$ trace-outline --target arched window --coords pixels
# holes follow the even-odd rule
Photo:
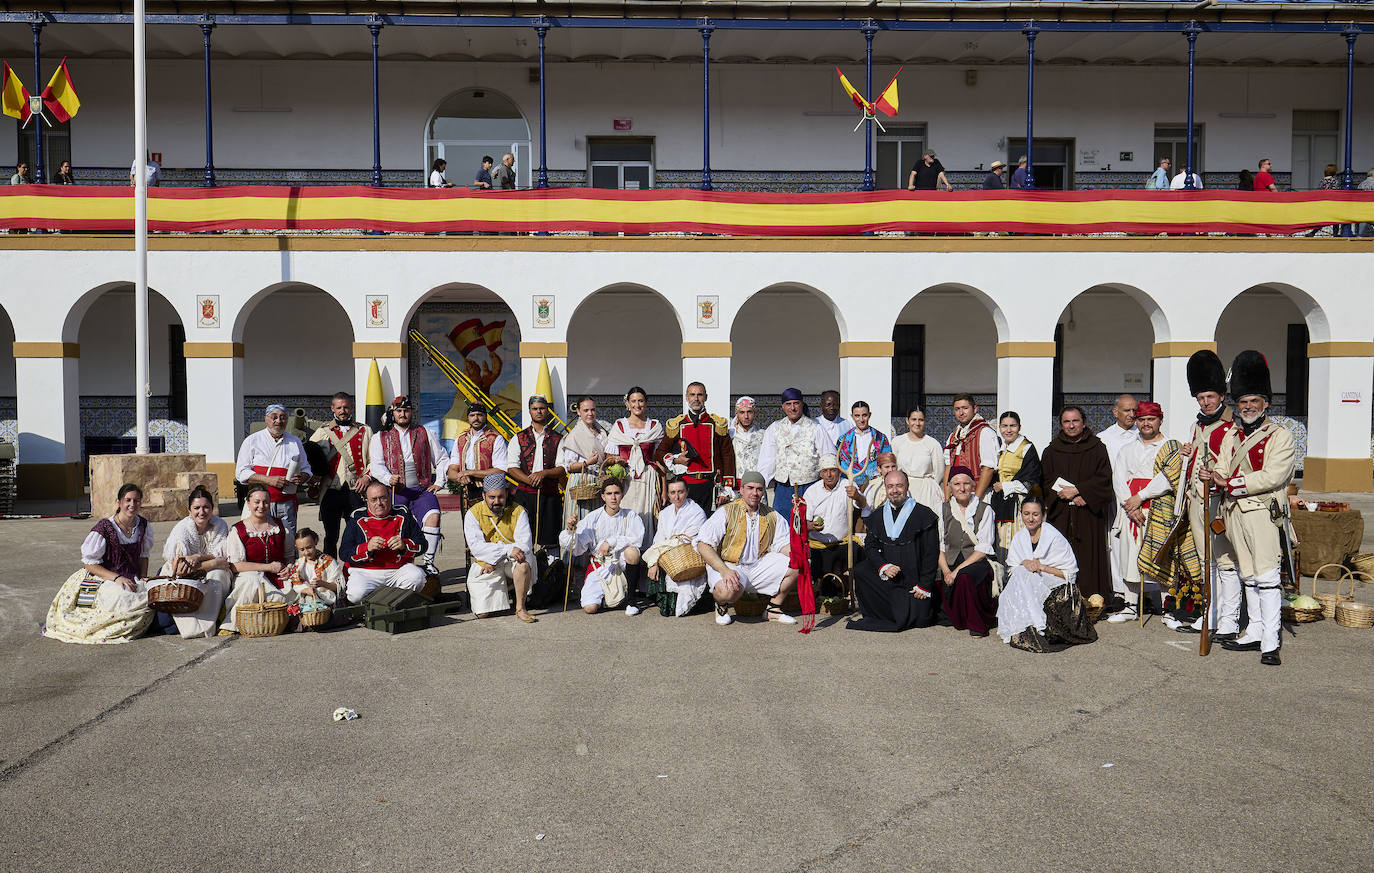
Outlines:
[[[492,156],[498,164],[506,151],[514,154],[518,185],[530,188],[532,156],[530,128],[516,104],[503,95],[489,89],[475,88],[457,92],[444,99],[426,125],[424,174],[426,179],[435,158],[443,158],[448,164],[446,175],[450,182],[460,187],[471,185],[485,155]]]

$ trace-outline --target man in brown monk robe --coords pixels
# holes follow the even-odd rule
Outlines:
[[[1078,564],[1077,584],[1085,598],[1097,593],[1107,600],[1113,595],[1109,560],[1107,514],[1114,501],[1111,464],[1106,446],[1086,428],[1086,416],[1079,406],[1067,406],[1060,415],[1061,430],[1042,453],[1043,480],[1048,522],[1068,540]]]

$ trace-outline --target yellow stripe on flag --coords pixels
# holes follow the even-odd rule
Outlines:
[[[45,105],[59,123],[68,121],[76,114],[81,105],[75,90],[64,57],[41,96]]]
[[[16,118],[23,122],[27,122],[31,114],[29,107],[29,93],[7,62],[3,62],[3,81],[0,82],[0,109],[4,115]]]

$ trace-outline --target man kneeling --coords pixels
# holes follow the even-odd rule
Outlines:
[[[358,603],[374,589],[384,585],[420,591],[425,585],[425,572],[413,563],[416,556],[424,553],[427,546],[426,538],[418,522],[405,506],[392,506],[390,486],[374,481],[365,489],[366,506],[353,512],[347,523],[339,550],[349,568],[346,590],[349,602]]]
[[[625,603],[627,615],[637,615],[641,610],[637,604],[639,581],[642,567],[639,547],[644,538],[644,525],[638,514],[620,506],[624,491],[619,480],[606,479],[600,487],[604,510],[591,512],[579,523],[570,518],[567,523],[567,529],[560,533],[560,547],[574,556],[590,554],[581,593],[580,602],[585,612],[591,614],[597,613],[603,604],[610,610]]]
[[[464,533],[471,560],[467,582],[470,607],[478,619],[511,608],[506,586],[508,580],[514,583],[516,602],[515,614],[522,622],[531,623],[538,621],[526,612],[526,596],[531,585],[533,545],[529,516],[520,505],[508,501],[506,477],[501,473],[491,473],[483,479],[483,501],[475,504],[465,515]]]
[[[717,604],[717,624],[727,625],[733,622],[728,608],[747,592],[770,596],[764,616],[769,620],[795,625],[796,619],[782,610],[782,604],[797,580],[798,572],[789,567],[789,540],[786,530],[786,520],[780,521],[780,514],[764,503],[765,483],[761,474],[750,470],[741,479],[741,497],[718,509],[699,530],[697,547],[707,566],[708,581]]]
[[[905,472],[895,469],[884,476],[886,502],[868,518],[869,531],[866,536],[866,560],[855,566],[856,592],[863,618],[848,625],[853,630],[896,631],[929,626],[940,616],[940,575],[938,559],[940,553],[939,520],[931,510],[908,495],[909,480]]]

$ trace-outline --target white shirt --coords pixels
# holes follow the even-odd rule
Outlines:
[[[280,438],[274,438],[266,428],[247,435],[240,447],[236,465],[236,480],[245,484],[254,473],[253,466],[289,468],[294,460],[299,463],[298,471],[309,476],[314,474],[305,455],[302,440],[285,431]]]
[[[841,479],[832,490],[827,490],[824,481],[818,481],[807,488],[802,496],[807,505],[808,525],[812,519],[819,517],[825,522],[822,530],[818,531],[808,528],[810,539],[824,543],[836,543],[849,534],[849,525],[847,515],[851,502],[845,490],[845,480]]]
[[[701,528],[697,536],[697,542],[704,542],[718,549],[726,534],[728,517],[727,507],[721,507],[715,511]],[[739,566],[748,566],[757,562],[762,556],[759,550],[760,515],[746,513],[747,532],[740,559],[735,563]],[[789,545],[788,522],[780,517],[775,525],[773,539],[767,553],[784,553]]]
[[[428,185],[431,188],[440,188],[447,187],[447,181],[444,174],[438,170],[433,170],[430,175]]]
[[[544,441],[551,434],[547,425],[542,432],[531,430],[535,440],[535,449],[531,469],[523,472],[530,473],[544,470]],[[505,460],[514,459],[514,463],[509,466],[519,466],[520,450],[518,435],[504,444]],[[496,452],[493,450],[493,465],[501,469],[510,469],[505,463],[497,464]]]
[[[1153,474],[1157,454],[1167,441],[1162,436],[1150,444],[1138,438],[1122,447],[1115,459],[1113,466],[1113,484],[1118,506],[1131,496],[1129,482],[1133,479],[1151,479],[1150,483],[1138,494],[1142,500],[1152,499],[1169,492],[1172,488],[1165,473]]]
[[[464,514],[464,533],[468,551],[475,560],[491,566],[511,557],[516,548],[522,549],[528,560],[533,560],[533,547],[531,530],[527,512],[521,511],[516,521],[514,543],[486,540],[482,527],[471,509]]]
[[[1098,438],[1103,442],[1107,449],[1110,462],[1115,469],[1116,457],[1123,447],[1131,443],[1139,441],[1139,430],[1133,425],[1128,429],[1123,429],[1115,423],[1097,434]]]
[[[678,535],[683,535],[695,540],[706,519],[705,511],[694,501],[689,498],[680,510],[670,502],[658,514],[657,525],[653,540],[654,544],[667,541]]]
[[[484,435],[489,428],[484,428],[480,431],[469,431],[470,436],[459,467],[463,470],[483,469],[478,465],[478,454],[480,438]],[[508,469],[507,442],[498,438],[492,445],[492,467],[503,472]],[[518,459],[518,445],[515,455]]]
[[[372,477],[385,484],[390,484],[394,475],[403,475],[404,487],[411,488],[418,486],[419,479],[415,469],[413,455],[409,433],[410,428],[402,429],[398,424],[394,429],[398,435],[404,463],[404,470],[395,472],[387,470],[382,443],[382,431],[378,432],[373,436],[369,446],[369,454],[371,461],[370,469]],[[431,457],[434,461],[434,474],[436,481],[447,481],[447,469],[450,464],[449,456],[431,430],[420,425],[411,426],[421,428],[427,436]]]
[[[833,422],[821,415],[813,419],[824,433],[826,441],[825,445],[821,450],[821,454],[831,454],[835,453],[840,436],[854,427],[853,422],[841,416],[837,416]]]
[[[979,430],[979,449],[980,467],[996,469],[999,439],[991,425]],[[943,459],[947,468],[957,465],[959,462],[951,457],[950,451],[946,448],[943,453]],[[979,471],[973,471],[976,480]],[[948,446],[948,439],[944,445]]]
[[[1184,190],[1185,184],[1186,172],[1180,172],[1171,180],[1170,187],[1171,190]],[[1193,185],[1195,189],[1203,189],[1202,179],[1199,174],[1193,173]]]
[[[160,184],[160,164],[151,160],[146,162],[145,171],[145,184],[150,187]],[[130,177],[132,178],[136,171],[136,161],[131,164]]]
[[[993,538],[995,527],[995,512],[989,507],[984,510],[981,523],[974,529],[974,548],[985,555],[994,557]],[[976,500],[971,500],[966,513],[957,501],[952,499],[948,504],[956,525],[966,520],[971,524],[973,514],[977,511],[980,503]],[[946,531],[943,513],[936,513],[939,521],[939,536],[942,553],[944,549]]]
[[[645,537],[644,524],[638,514],[622,506],[616,514],[609,514],[604,507],[590,513],[578,523],[576,532],[561,531],[559,537],[560,548],[571,549],[574,556],[598,551],[603,544],[608,546],[607,560],[620,561],[625,549],[629,547],[639,548]]]
[[[785,428],[795,431],[801,427],[800,420],[792,422],[785,418],[770,425],[765,433],[758,460],[758,471],[766,481],[773,481],[777,463],[777,454],[776,429]],[[817,457],[834,453],[835,448],[826,435],[824,426],[816,426],[814,446]]]
[[[82,564],[97,565],[101,564],[105,557],[108,544],[104,536],[92,530],[82,542],[81,550]],[[141,558],[148,558],[151,554],[153,546],[152,524],[145,524],[142,544],[140,554]],[[115,520],[113,515],[109,519],[113,525],[120,543],[126,545],[133,543],[137,534],[137,526],[134,535],[126,535]]]

